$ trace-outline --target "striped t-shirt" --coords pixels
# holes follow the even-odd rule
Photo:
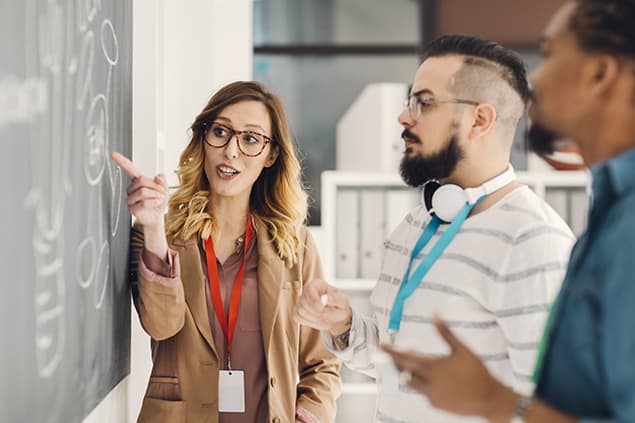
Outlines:
[[[395,339],[395,344],[430,355],[448,354],[449,349],[433,325],[433,316],[436,311],[454,332],[486,365],[500,381],[520,392],[527,393],[533,389],[530,378],[548,310],[560,287],[575,238],[568,226],[556,212],[525,185],[512,191],[491,207],[467,219],[457,235],[425,276],[417,289],[405,302],[401,328]],[[430,218],[425,209],[420,206],[407,215],[385,243],[382,269],[370,299],[372,311],[371,316],[364,316],[354,310],[348,349],[338,351],[329,336],[323,336],[327,346],[351,368],[376,377],[372,351],[380,343],[388,342],[387,326],[391,309],[409,261],[412,249]],[[386,393],[378,390],[375,422],[479,422],[483,420],[452,415],[433,408],[423,396],[410,390],[407,386],[399,386],[399,393]],[[413,262],[413,270],[434,245],[448,225],[444,224]]]

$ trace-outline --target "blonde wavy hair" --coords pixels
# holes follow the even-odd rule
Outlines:
[[[168,236],[177,237],[188,240],[196,236],[204,239],[219,232],[215,219],[208,206],[209,184],[204,171],[204,141],[207,124],[211,122],[228,106],[245,101],[259,101],[267,108],[271,122],[273,142],[269,146],[278,150],[278,157],[272,166],[264,169],[254,184],[250,196],[250,212],[256,222],[264,225],[273,242],[279,256],[289,267],[298,261],[297,255],[300,245],[299,230],[304,223],[307,215],[307,196],[301,180],[301,166],[296,154],[293,139],[288,128],[286,116],[281,102],[277,96],[269,92],[262,84],[251,81],[241,81],[228,84],[215,93],[191,125],[192,136],[180,158],[177,174],[179,178],[179,185],[169,200],[166,228]]]

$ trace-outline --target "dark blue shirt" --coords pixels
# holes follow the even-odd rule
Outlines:
[[[635,147],[610,160],[593,167],[593,203],[590,211],[587,231],[574,246],[562,290],[553,317],[553,324],[536,390],[537,397],[559,410],[578,418],[583,422],[635,422]]]

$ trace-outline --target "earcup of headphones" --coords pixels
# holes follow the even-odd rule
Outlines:
[[[459,212],[466,204],[468,200],[464,191],[460,186],[451,184],[445,184],[437,188],[432,195],[431,203],[433,212],[444,222],[452,222]]]
[[[421,192],[421,197],[422,203],[425,207],[429,214],[433,210],[432,202],[432,198],[435,192],[441,185],[440,183],[434,180],[428,180],[423,186]]]

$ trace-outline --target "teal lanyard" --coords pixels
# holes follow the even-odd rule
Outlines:
[[[415,291],[420,284],[423,278],[450,243],[459,231],[473,207],[483,198],[483,197],[474,204],[470,204],[466,203],[449,226],[422,261],[411,276],[410,275],[412,264],[415,258],[423,249],[431,239],[438,229],[441,222],[437,216],[433,215],[430,221],[426,226],[422,234],[417,241],[411,254],[409,263],[393,305],[390,315],[390,319],[388,328],[392,333],[399,331],[403,314],[404,303]]]

